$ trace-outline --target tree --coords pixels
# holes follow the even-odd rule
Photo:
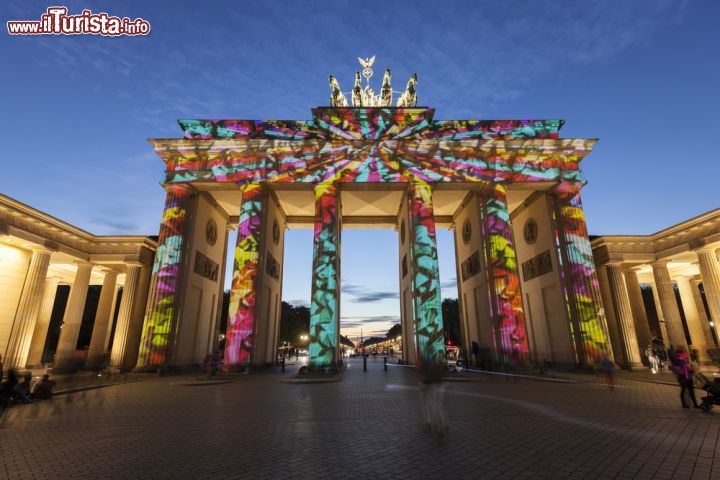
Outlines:
[[[309,333],[310,317],[310,309],[305,306],[298,306],[292,305],[282,300],[281,308],[280,331],[278,337],[279,346],[286,342],[298,344],[300,335]]]
[[[442,302],[442,310],[444,334],[446,342],[451,342],[455,345],[461,344],[460,321],[458,299],[445,298]]]
[[[395,324],[390,328],[386,334],[386,339],[393,340],[399,336],[401,336],[402,331],[401,328],[401,324]]]

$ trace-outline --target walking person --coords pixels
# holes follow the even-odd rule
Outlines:
[[[650,370],[652,374],[657,374],[659,366],[659,360],[655,353],[653,344],[651,342],[647,347],[645,352],[648,359]]]
[[[613,373],[614,369],[614,363],[612,362],[607,354],[604,354],[599,366],[603,373],[606,379],[608,386],[613,391],[615,386],[614,383]]]
[[[474,366],[475,368],[479,368],[479,361],[480,349],[479,345],[476,341],[472,341],[471,344],[471,353],[473,358]]]
[[[423,418],[426,428],[438,435],[444,435],[447,431],[447,424],[443,408],[445,384],[443,383],[446,370],[446,366],[441,362],[435,359],[424,359],[421,357],[417,367],[418,379],[418,387],[420,395],[420,401]]]
[[[690,408],[686,400],[686,392],[687,392],[693,404],[693,408],[700,408],[695,396],[693,378],[695,373],[691,366],[688,354],[683,346],[678,346],[676,349],[672,365],[673,371],[676,374],[678,382],[681,388],[680,393],[681,404],[683,408]]]

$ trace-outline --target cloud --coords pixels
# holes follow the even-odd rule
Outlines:
[[[372,303],[390,299],[391,300],[399,299],[399,292],[387,290],[380,291],[369,289],[363,286],[349,283],[343,283],[341,289],[342,294],[351,296],[354,303]]]
[[[457,279],[458,278],[454,277],[453,278],[447,281],[443,282],[441,282],[441,290],[456,288],[457,288]]]

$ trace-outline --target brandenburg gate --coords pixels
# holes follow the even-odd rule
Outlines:
[[[390,70],[386,71],[378,96],[369,87],[373,59],[362,60],[365,88],[358,71],[349,104],[336,79],[330,76],[331,106],[312,108],[310,120],[179,120],[184,138],[150,140],[167,166],[163,185],[167,193],[137,362],[138,371],[199,363],[207,353],[208,339],[216,336],[229,229],[237,227],[224,364],[230,370],[274,363],[278,341],[285,230],[296,227],[314,227],[309,362],[310,370],[332,372],[338,359],[340,310],[341,238],[343,227],[395,228],[398,233],[401,318],[404,361],[445,360],[436,238],[436,227],[453,228],[463,341],[467,350],[474,341],[497,362],[518,366],[544,361],[583,366],[611,351],[594,262],[581,203],[580,161],[593,149],[596,139],[559,138],[562,120],[435,120],[435,108],[417,107],[416,74],[402,92],[392,92]],[[368,256],[387,245],[368,245]]]

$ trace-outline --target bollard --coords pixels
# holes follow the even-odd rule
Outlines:
[[[367,372],[367,357],[365,356],[363,356],[363,371]]]
[[[388,372],[387,371],[387,357],[384,357],[384,371]]]
[[[283,354],[282,359],[281,370],[283,374],[285,371],[285,357]]]

